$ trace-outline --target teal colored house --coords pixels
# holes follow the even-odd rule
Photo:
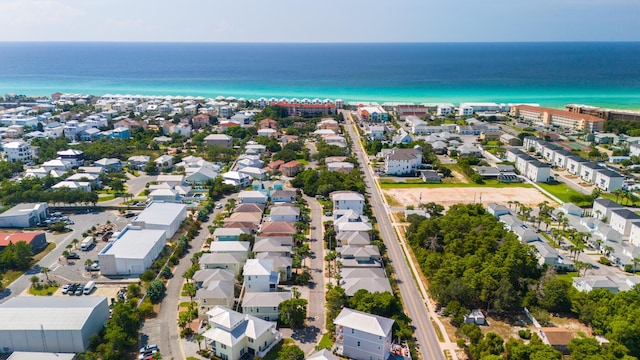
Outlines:
[[[246,233],[242,229],[236,228],[218,228],[213,232],[214,241],[238,241],[240,235]]]

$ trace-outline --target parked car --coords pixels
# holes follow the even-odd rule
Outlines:
[[[125,218],[131,218],[137,215],[134,213],[128,212],[130,213],[125,214]]]
[[[90,265],[85,266],[85,270],[90,271],[100,271],[100,267],[98,263],[96,262],[95,262]]]
[[[62,289],[62,294],[67,294],[68,292],[68,291],[72,285],[73,284],[65,284]]]
[[[81,296],[83,293],[84,289],[84,285],[80,284],[79,283],[75,290],[74,295],[77,296]]]
[[[148,359],[152,359],[154,354],[158,351],[156,350],[147,350],[139,355],[138,359],[143,360]]]
[[[66,256],[67,259],[73,259],[77,260],[81,258],[80,257],[77,253],[73,252]]]
[[[155,349],[156,353],[159,349],[157,344],[149,344],[145,346],[139,349],[141,350],[139,351],[141,354],[146,352],[149,351],[154,351]]]
[[[220,205],[219,202],[215,207],[215,209],[221,209],[223,207],[221,203]]]

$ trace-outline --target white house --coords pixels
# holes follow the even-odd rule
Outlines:
[[[632,223],[629,237],[629,241],[633,246],[640,247],[640,223]]]
[[[252,177],[246,174],[235,171],[229,171],[221,175],[223,179],[224,183],[233,185],[242,188],[247,187],[251,183]]]
[[[162,155],[154,160],[154,164],[155,163],[158,170],[161,171],[166,170],[172,168],[174,164],[174,160],[173,156],[168,155],[164,154],[166,155]]]
[[[277,321],[279,318],[279,306],[281,302],[292,299],[291,292],[287,291],[285,292],[247,292],[242,301],[242,313],[262,319],[266,321]]]
[[[270,215],[270,221],[274,222],[275,221],[294,222],[294,223],[298,221],[300,217],[300,210],[296,207],[292,205],[281,205],[279,206],[272,206],[270,212],[269,217]]]
[[[630,235],[631,227],[632,223],[640,222],[640,215],[627,209],[621,209],[617,210],[612,210],[610,219],[609,223],[612,229],[627,237]]]
[[[243,268],[243,273],[245,281],[245,292],[272,292],[277,290],[277,286],[279,282],[279,273],[273,270],[273,260],[269,259],[248,259]]]
[[[235,280],[235,274],[231,271],[223,269],[206,269],[197,271],[193,276],[193,280],[197,287],[195,298],[198,303],[199,315],[200,319],[206,319],[206,313],[216,306],[223,306],[230,309],[234,304],[235,300],[234,294]]]
[[[624,179],[624,176],[614,171],[606,169],[599,169],[596,174],[595,183],[601,190],[608,192],[614,192],[614,191],[622,188]]]
[[[20,161],[24,163],[29,163],[33,160],[33,155],[31,145],[25,142],[19,141],[14,141],[4,144],[3,147],[4,151],[6,160],[12,162]]]
[[[282,335],[276,329],[276,323],[267,321],[248,315],[242,314],[220,306],[216,306],[208,312],[210,329],[203,333],[208,349],[212,351],[216,357],[227,360],[239,360],[247,354],[253,354],[262,358],[266,355],[266,353],[282,339]]]
[[[609,199],[605,198],[596,198],[593,204],[591,216],[597,218],[601,220],[606,219],[611,219],[611,214],[612,210],[624,209],[625,207]]]
[[[583,180],[590,183],[595,183],[597,171],[602,168],[596,163],[592,162],[581,163],[580,177]]]
[[[387,175],[404,175],[413,174],[417,171],[418,167],[422,162],[422,152],[418,149],[394,149],[384,157],[384,170]]]
[[[527,165],[527,169],[525,175],[529,179],[536,182],[547,182],[551,174],[549,165],[538,161],[529,161]]]
[[[577,277],[573,278],[573,286],[578,290],[584,292],[589,292],[595,289],[605,289],[613,293],[617,293],[619,289],[618,285],[610,278],[606,276],[588,276],[586,277]]]
[[[333,202],[333,207],[334,211],[339,210],[352,210],[359,214],[363,214],[364,210],[364,206],[365,200],[363,195],[352,191],[339,191],[331,193],[330,197]]]
[[[582,165],[589,162],[588,161],[588,160],[576,155],[571,155],[567,157],[566,164],[566,170],[571,174],[580,176],[582,169]]]
[[[268,201],[268,197],[260,191],[251,190],[249,191],[241,191],[238,195],[238,199],[240,203],[249,203],[266,204]]]
[[[392,329],[394,320],[379,316],[365,313],[347,308],[343,308],[339,315],[335,318],[334,323],[336,326],[336,344],[338,345],[337,354],[345,356],[354,359],[385,360],[389,357],[392,341]]]
[[[180,225],[186,218],[187,214],[186,207],[184,204],[169,203],[160,203],[152,202],[150,205],[131,221],[131,224],[146,229],[159,229],[165,231],[167,239],[170,239],[178,229]]]

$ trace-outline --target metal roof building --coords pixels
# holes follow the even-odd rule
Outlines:
[[[109,316],[109,311],[106,297],[88,296],[81,297],[18,297],[12,298],[0,305],[0,352],[8,353],[14,351],[81,353],[86,351],[89,345],[90,337],[99,332],[104,326]]]
[[[159,229],[165,231],[167,239],[171,238],[178,229],[180,225],[186,218],[187,213],[186,209],[186,205],[174,203],[153,202],[136,217],[132,220],[131,224],[135,226],[139,226],[146,229]]]
[[[98,255],[100,262],[101,273],[104,275],[137,275],[142,274],[145,270],[151,266],[153,262],[161,252],[166,244],[166,236],[164,230],[150,229],[143,229],[129,225],[119,234],[115,241],[110,242]]]

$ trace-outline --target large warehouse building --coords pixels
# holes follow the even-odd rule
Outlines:
[[[169,239],[173,236],[178,229],[180,225],[186,218],[187,213],[186,206],[187,205],[174,203],[152,202],[147,208],[134,218],[131,224],[146,229],[155,229],[164,230],[166,234],[166,238]]]
[[[0,227],[5,228],[16,228],[35,227],[37,224],[45,221],[49,215],[48,212],[48,207],[47,203],[27,203],[14,206],[0,215]]]
[[[166,235],[165,230],[153,229],[143,229],[136,226],[128,225],[118,236],[115,240],[110,242],[98,255],[102,275],[139,275],[149,268],[160,253],[166,244]]]
[[[106,297],[89,296],[77,297],[36,297],[18,297],[12,298],[0,305],[0,353],[10,353],[14,351],[77,353],[85,352],[89,345],[89,339],[104,327],[109,316],[109,309]]]

